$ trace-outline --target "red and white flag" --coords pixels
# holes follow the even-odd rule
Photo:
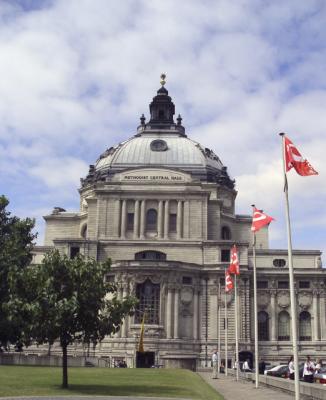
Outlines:
[[[268,224],[275,219],[259,210],[255,207],[253,207],[253,213],[252,222],[251,231],[256,232],[259,230],[264,226]]]
[[[228,271],[227,269],[225,272],[225,292],[227,293],[231,291],[234,287],[232,278],[229,272]]]
[[[230,274],[239,275],[240,273],[239,260],[236,246],[234,244],[231,249],[230,261],[230,265],[228,270]]]
[[[293,167],[299,175],[303,176],[318,175],[318,173],[310,164],[307,159],[304,159],[298,150],[290,140],[285,136],[285,155],[286,173]]]

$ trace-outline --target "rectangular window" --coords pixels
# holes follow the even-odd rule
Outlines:
[[[76,247],[71,247],[70,250],[70,259],[74,259],[80,252],[80,248],[75,246]]]
[[[267,289],[268,287],[268,281],[257,281],[257,288],[260,289]]]
[[[278,288],[281,289],[288,289],[289,287],[289,282],[287,281],[278,281]]]
[[[299,288],[302,289],[309,289],[310,287],[310,281],[299,281]]]
[[[191,285],[192,283],[192,277],[184,276],[182,278],[182,282],[183,284],[187,284]]]
[[[176,232],[177,228],[177,214],[171,213],[169,216],[169,232]]]
[[[134,228],[134,213],[127,213],[127,229],[128,231],[132,231]]]
[[[228,249],[222,249],[221,252],[221,262],[229,262],[230,260],[230,250]]]

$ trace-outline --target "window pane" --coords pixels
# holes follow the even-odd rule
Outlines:
[[[289,287],[289,282],[287,281],[278,281],[278,288],[281,289],[288,289]]]
[[[139,301],[135,315],[135,323],[141,323],[143,317],[143,313],[146,312],[145,319],[145,324],[159,324],[159,319],[160,297],[160,284],[154,284],[148,279],[143,283],[137,285],[136,290],[136,295]]]
[[[70,250],[70,258],[73,259],[80,253],[80,248],[78,247],[71,247]]]
[[[310,281],[299,281],[299,288],[304,289],[306,289],[310,288]]]
[[[286,312],[282,312],[279,314],[278,321],[278,340],[281,341],[286,341],[290,340],[290,327],[289,314]]]
[[[300,313],[299,322],[299,336],[300,336],[299,340],[304,341],[311,341],[311,317],[309,312],[304,311]]]
[[[259,340],[268,341],[269,339],[269,321],[268,314],[265,312],[263,311],[258,313],[258,338]]]
[[[229,262],[230,260],[230,250],[228,249],[222,249],[221,252],[221,261],[224,262]]]
[[[169,231],[172,232],[176,232],[177,224],[177,214],[171,213],[169,216]]]
[[[127,230],[132,231],[134,227],[134,213],[128,213],[127,216]]]
[[[146,218],[146,230],[151,231],[156,231],[157,229],[157,211],[154,209],[150,209],[147,211]]]
[[[268,281],[257,281],[257,288],[260,289],[267,289],[268,287]]]
[[[229,228],[225,226],[223,226],[221,232],[221,236],[222,240],[230,240],[231,238],[231,232]]]

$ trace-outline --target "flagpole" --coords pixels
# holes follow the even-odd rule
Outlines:
[[[228,376],[228,327],[227,302],[226,281],[225,284],[224,299],[225,317],[225,323],[224,327],[225,337],[225,376]],[[226,267],[225,269],[225,277],[226,275]]]
[[[237,289],[237,276],[236,274],[234,275],[235,281],[234,279],[235,283],[235,339],[236,355],[235,359],[236,365],[236,379],[238,382],[239,378],[239,352],[238,333],[238,308]]]
[[[255,362],[255,387],[258,388],[259,384],[259,374],[258,353],[258,317],[257,296],[257,280],[256,259],[256,235],[254,231],[253,233],[253,271],[254,275],[253,279],[254,283],[254,334]],[[254,205],[251,206],[254,207]]]
[[[286,217],[288,248],[289,277],[290,289],[291,314],[292,332],[292,342],[294,362],[295,378],[295,400],[300,400],[299,372],[297,331],[297,324],[296,301],[294,289],[294,275],[292,255],[292,243],[291,234],[290,213],[289,208],[288,189],[288,185],[286,173],[285,158],[285,140],[284,133],[279,133],[282,138],[282,153],[283,165],[284,181],[284,185]]]
[[[217,279],[219,279],[218,290],[218,367],[217,376],[219,379],[220,375],[220,368],[221,350],[221,332],[220,325],[221,317],[220,319],[221,303],[221,287],[220,278]]]

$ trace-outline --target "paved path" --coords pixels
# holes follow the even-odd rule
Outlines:
[[[171,398],[155,397],[146,397],[124,396],[46,396],[26,396],[22,397],[1,397],[1,400],[70,400],[95,400],[93,399],[100,400],[192,400],[190,399]]]
[[[293,400],[294,396],[284,393],[280,391],[267,388],[262,386],[256,389],[254,383],[248,381],[242,380],[236,382],[234,377],[231,376],[225,377],[224,374],[220,374],[220,379],[211,379],[211,372],[198,372],[199,375],[222,395],[224,396],[225,400]]]

